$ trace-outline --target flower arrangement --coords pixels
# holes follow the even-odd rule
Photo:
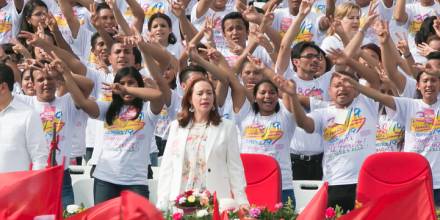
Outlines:
[[[67,218],[71,216],[82,212],[86,210],[85,205],[81,203],[80,205],[72,204],[67,206],[65,210],[63,212],[63,218]]]
[[[344,214],[342,208],[340,206],[336,205],[336,208],[330,207],[328,207],[325,211],[325,220],[335,220],[342,216]]]
[[[172,213],[169,211],[165,216],[167,220],[180,220],[201,219],[211,219],[213,206],[213,197],[211,193],[207,190],[202,191],[198,190],[189,190],[177,196],[174,202],[174,207],[176,208]]]
[[[243,210],[227,210],[229,219],[252,219],[254,220],[258,219],[265,220],[276,220],[280,219],[289,220],[296,220],[297,214],[294,209],[292,205],[292,201],[290,197],[286,204],[280,203],[276,204],[274,212],[270,210],[266,207],[251,206],[248,211],[243,213]]]

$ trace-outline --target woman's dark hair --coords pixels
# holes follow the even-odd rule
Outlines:
[[[190,65],[182,69],[178,76],[179,78],[180,83],[183,83],[187,81],[187,80],[190,76],[192,72],[198,72],[202,74],[206,77],[207,76],[207,72],[203,67],[196,65]]]
[[[178,41],[177,40],[173,32],[172,31],[172,23],[170,17],[165,14],[161,13],[155,13],[149,18],[147,26],[148,26],[148,30],[151,31],[152,24],[153,22],[156,18],[160,18],[164,19],[167,23],[171,31],[171,32],[168,37],[168,43],[170,44],[174,44]]]
[[[258,82],[255,86],[253,90],[253,95],[255,99],[259,88],[261,85],[266,83],[268,84],[275,89],[278,94],[279,92],[277,87],[272,81],[265,79],[261,80],[263,81]],[[252,105],[253,110],[255,114],[259,113],[259,107],[256,101]],[[278,101],[275,107],[275,112],[277,113],[280,109],[280,105]]]
[[[124,105],[124,102],[121,96],[117,94],[113,93],[112,96],[112,101],[106,113],[106,122],[108,125],[112,125],[114,120],[119,114],[121,110]],[[121,69],[116,73],[114,80],[114,83],[119,83],[123,77],[127,76],[131,76],[132,77],[137,81],[138,85],[138,87],[144,87],[144,83],[141,75],[137,69],[133,67],[126,67]],[[142,110],[143,104],[143,100],[139,98],[135,98],[130,104],[136,108],[137,112],[136,116],[132,119],[137,119],[139,115]]]
[[[190,112],[189,110],[191,106],[190,101],[191,100],[194,89],[195,84],[199,82],[207,82],[211,86],[213,94],[214,100],[213,106],[214,108],[209,114],[208,120],[207,124],[217,126],[221,122],[221,118],[218,109],[215,92],[215,88],[212,83],[206,78],[199,78],[191,82],[182,99],[181,107],[181,111],[178,114],[177,121],[178,119],[179,126],[184,127],[186,127],[194,117],[194,112]]]
[[[2,83],[6,83],[8,86],[9,91],[11,92],[13,91],[14,79],[14,75],[12,69],[7,65],[1,62],[0,63],[0,84]]]
[[[420,44],[424,42],[426,43],[429,37],[436,34],[434,29],[433,27],[434,21],[436,18],[436,16],[431,16],[424,19],[420,27],[419,31],[416,32],[414,40],[415,40],[416,45]]]
[[[48,8],[46,4],[43,1],[39,0],[30,0],[30,1],[26,3],[23,9],[22,14],[22,20],[20,28],[21,31],[27,31],[33,33],[36,31],[32,26],[32,25],[27,22],[27,19],[32,16],[33,11],[38,7],[43,7],[47,9],[48,11]]]

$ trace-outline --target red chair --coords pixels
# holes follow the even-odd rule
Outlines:
[[[244,168],[247,185],[246,192],[249,202],[252,205],[262,206],[266,207],[271,210],[275,210],[275,204],[281,202],[281,173],[280,168],[277,161],[272,157],[264,155],[258,154],[241,154],[241,157]]]
[[[430,219],[435,216],[432,185],[432,176],[430,166],[427,160],[422,156],[416,153],[396,152],[387,152],[374,154],[368,157],[365,161],[360,171],[357,189],[357,200],[362,204],[366,204],[370,202],[374,204],[382,200],[386,199],[390,201],[394,200],[395,202],[384,208],[389,210],[394,209],[406,203],[412,203],[411,207],[406,207],[411,210],[410,215],[417,216],[417,219]],[[426,218],[420,218],[423,212]],[[402,219],[412,219],[408,216],[408,218],[399,218]]]

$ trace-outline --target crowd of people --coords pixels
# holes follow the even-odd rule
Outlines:
[[[69,164],[92,164],[95,205],[118,196],[122,190],[130,190],[149,198],[147,179],[153,174],[149,166],[157,166],[161,157],[158,184],[158,207],[166,211],[179,193],[193,189],[216,191],[219,198],[233,198],[241,209],[250,207],[245,192],[246,183],[240,153],[270,155],[280,164],[282,200],[295,199],[292,180],[321,180],[329,182],[328,205],[350,210],[354,208],[356,187],[360,166],[370,154],[394,151],[417,152],[429,161],[432,170],[434,203],[440,206],[440,60],[440,2],[435,0],[270,0],[266,2],[235,0],[0,0],[0,172],[9,172],[46,167],[48,161],[65,166],[62,191],[63,207],[74,203]],[[50,146],[54,141],[58,144],[54,158],[50,158]]]

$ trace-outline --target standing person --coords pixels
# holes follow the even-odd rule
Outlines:
[[[144,83],[141,74],[133,67],[125,67],[117,71],[114,79],[113,84],[104,84],[112,90],[112,98],[111,102],[99,101],[98,102],[87,99],[80,93],[78,88],[73,88],[71,93],[73,98],[78,102],[79,107],[83,109],[89,116],[105,122],[103,132],[102,151],[93,174],[95,179],[94,186],[94,199],[96,204],[109,200],[120,195],[121,191],[126,190],[131,190],[147,198],[149,194],[147,183],[148,167],[151,140],[153,136],[153,131],[159,114],[163,105],[161,98],[162,93],[158,89],[144,88]],[[70,87],[76,87],[76,83],[73,83],[69,71],[64,71],[64,76]]]
[[[158,187],[158,199],[157,206],[163,210],[167,210],[170,206],[169,201],[173,200],[181,193],[188,190],[199,189],[206,189],[212,192],[216,192],[219,199],[228,198],[234,198],[237,204],[244,208],[249,206],[245,191],[246,184],[243,167],[239,154],[238,143],[236,129],[232,122],[221,118],[218,112],[214,87],[207,78],[198,78],[191,82],[188,87],[182,101],[182,106],[177,121],[172,122],[170,129],[170,133],[160,169]]]
[[[47,163],[47,158],[49,153],[49,149],[44,139],[43,127],[40,119],[37,113],[30,107],[21,102],[11,94],[13,88],[14,80],[12,69],[4,64],[0,64],[0,147],[0,173],[4,172],[8,172],[28,170],[32,162],[32,169],[43,169]]]
[[[24,4],[24,0],[14,0],[10,1],[4,0],[0,0],[0,26],[2,27],[0,30],[0,44],[6,43],[10,43],[13,38],[18,34],[20,26],[20,17],[22,9]]]
[[[378,116],[378,104],[373,100],[362,95],[351,85],[343,80],[345,79],[341,74],[333,73],[330,84],[329,92],[333,105],[328,107],[315,110],[306,115],[299,101],[295,90],[292,98],[295,116],[298,126],[303,128],[306,132],[311,133],[316,132],[322,136],[324,153],[323,160],[323,180],[329,182],[328,197],[328,206],[333,206],[339,205],[345,211],[354,209],[357,182],[360,169],[363,162],[369,155],[375,153],[376,132],[376,128]]]
[[[396,111],[396,117],[398,121],[405,125],[405,141],[403,151],[419,153],[427,159],[431,167],[433,179],[433,187],[434,201],[436,206],[440,206],[440,154],[439,129],[440,106],[438,100],[438,96],[440,92],[440,72],[429,69],[417,75],[417,88],[420,92],[422,99],[414,99],[402,97],[394,97],[363,86],[349,79],[345,79],[358,88],[360,92],[380,102],[391,109]]]

